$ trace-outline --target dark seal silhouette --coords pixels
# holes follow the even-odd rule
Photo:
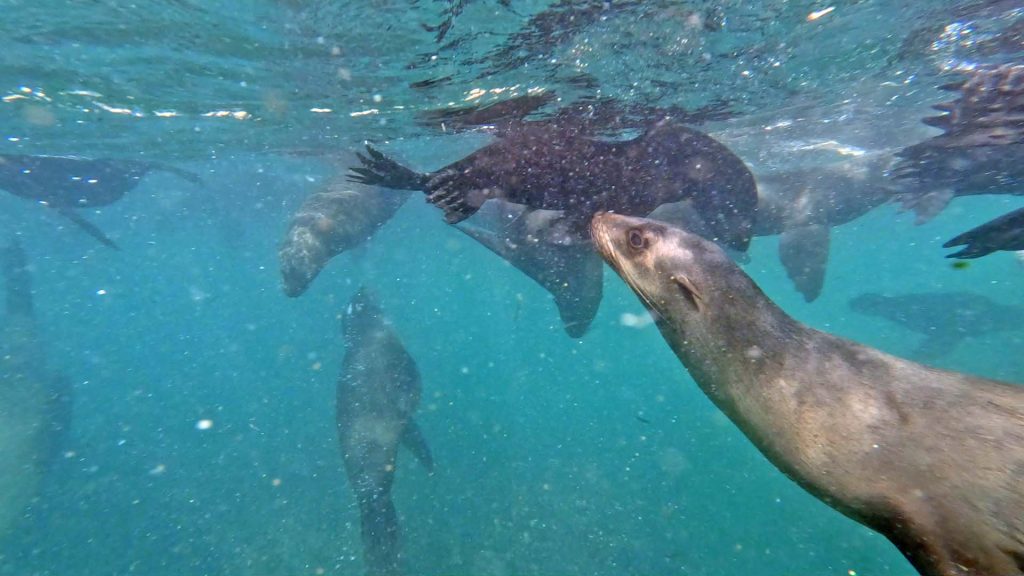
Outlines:
[[[964,339],[1000,332],[1020,332],[1024,338],[1024,308],[1000,304],[980,295],[967,292],[930,292],[894,296],[872,293],[861,294],[849,301],[850,307],[858,313],[884,318],[926,336],[914,355],[926,359],[935,359],[951,353]]]
[[[666,119],[648,124],[639,136],[626,140],[604,138],[591,123],[565,119],[548,121],[512,121],[498,133],[498,139],[462,159],[431,173],[416,173],[368,146],[366,155],[360,155],[362,166],[351,168],[352,181],[396,189],[425,191],[429,201],[443,210],[448,223],[458,223],[476,212],[487,199],[500,199],[532,208],[563,211],[571,227],[583,238],[591,216],[600,210],[635,215],[646,215],[662,204],[690,200],[702,217],[713,237],[740,251],[749,247],[757,201],[755,180],[746,165],[725,146],[704,133]]]
[[[33,303],[31,270],[25,254],[18,241],[14,241],[0,250],[0,273],[5,293],[5,314],[0,317],[0,463],[0,536],[0,540],[25,528],[24,521],[45,511],[45,502],[38,502],[44,480],[59,457],[71,424],[71,383],[67,378],[47,367],[46,353],[38,334]]]
[[[787,315],[714,243],[656,221],[601,213],[593,219],[592,232],[597,249],[653,313],[663,337],[700,387],[774,465],[814,496],[853,519],[885,535],[924,576],[1024,576],[1024,387],[926,367],[807,327]]]
[[[364,287],[352,299],[344,315],[343,330],[346,351],[342,372],[337,385],[336,413],[337,429],[347,477],[360,510],[361,536],[367,573],[372,576],[391,576],[400,574],[399,524],[391,495],[399,443],[405,445],[429,471],[434,467],[431,454],[413,417],[420,399],[420,376],[415,363],[386,319],[372,294]]]
[[[117,245],[98,228],[80,215],[73,209],[106,206],[119,200],[129,191],[136,187],[144,176],[154,170],[170,172],[194,184],[202,183],[198,176],[185,170],[159,162],[109,159],[92,159],[70,156],[55,156],[12,154],[0,154],[0,188],[20,197],[46,205],[70,220],[107,247],[118,249]]]

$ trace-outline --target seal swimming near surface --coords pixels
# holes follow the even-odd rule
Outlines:
[[[583,239],[590,217],[598,211],[612,211],[625,214],[646,215],[662,204],[690,199],[713,235],[741,252],[749,246],[757,198],[756,185],[749,169],[733,152],[710,136],[666,118],[647,123],[638,137],[625,140],[604,138],[587,123],[573,120],[512,121],[498,133],[496,140],[462,159],[431,173],[418,173],[403,166],[368,145],[366,155],[360,155],[362,166],[351,168],[350,177],[353,181],[395,189],[418,190],[427,193],[428,201],[442,209],[449,224],[459,223],[477,211],[487,199],[500,199],[538,209],[564,211],[572,229]]]
[[[11,154],[0,154],[0,187],[17,196],[46,205],[74,223],[103,244],[111,248],[118,249],[117,245],[97,227],[77,213],[73,209],[106,206],[119,200],[137,185],[145,175],[154,170],[170,172],[196,185],[202,184],[201,179],[193,173],[161,162],[118,159],[92,159],[73,156],[58,156]]]
[[[601,213],[592,220],[592,234],[598,250],[651,311],[664,338],[703,391],[776,467],[813,495],[849,517],[885,535],[921,574],[928,576],[1008,576],[1024,574],[1024,387],[923,366],[802,325],[776,306],[718,246],[697,236],[655,221]]]
[[[35,515],[41,507],[36,504],[44,479],[58,456],[71,422],[71,384],[66,378],[47,369],[46,356],[38,336],[32,298],[31,274],[24,251],[16,240],[0,251],[0,269],[4,280],[6,312],[0,320],[0,463],[0,539],[13,532],[24,519]]]
[[[346,474],[360,511],[361,536],[367,573],[373,576],[390,576],[400,574],[399,560],[400,556],[398,518],[391,497],[398,446],[405,445],[429,471],[433,470],[433,459],[422,434],[413,417],[419,403],[421,390],[420,377],[416,364],[385,317],[375,298],[368,289],[363,288],[351,299],[343,319],[343,332],[346,350],[342,372],[337,384],[336,413],[337,428]]]

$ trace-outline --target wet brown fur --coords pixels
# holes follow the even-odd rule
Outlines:
[[[926,367],[804,326],[785,314],[716,246],[696,236],[653,221],[599,213],[592,222],[592,234],[598,250],[657,316],[659,329],[700,387],[774,465],[812,494],[848,516],[880,532],[896,545],[920,573],[927,576],[1024,576],[1024,387]],[[693,307],[684,286],[694,288],[701,307]]]

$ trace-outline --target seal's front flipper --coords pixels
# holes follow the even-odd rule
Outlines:
[[[830,237],[829,226],[815,224],[790,229],[783,232],[779,240],[779,256],[788,276],[793,282],[796,288],[803,296],[806,302],[812,302],[819,296],[823,285],[828,261]]]
[[[912,210],[916,214],[915,225],[920,225],[928,222],[941,212],[947,206],[954,196],[954,190],[946,187],[923,194],[910,193],[897,195],[896,199],[901,205],[900,211]]]
[[[428,472],[432,473],[434,469],[434,464],[432,454],[419,426],[416,421],[410,418],[405,427],[401,440],[402,444],[411,452]]]
[[[106,236],[104,232],[70,208],[61,207],[57,207],[56,210],[63,216],[67,218],[84,230],[87,233],[108,247],[116,250],[120,250],[119,246],[108,237]]]
[[[0,263],[5,281],[6,299],[6,313],[13,316],[31,317],[33,313],[31,282],[31,277],[24,251],[17,239],[13,239],[0,255]]]
[[[517,227],[529,221],[529,211],[513,220],[511,225],[500,234],[493,231],[475,227],[461,226],[457,228],[483,245],[532,279],[552,296],[567,334],[573,338],[581,338],[587,331],[597,313],[603,293],[603,262],[588,242],[570,241],[557,244],[558,235],[550,235],[551,226],[544,230],[530,230]]]

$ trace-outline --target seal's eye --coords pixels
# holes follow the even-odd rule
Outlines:
[[[628,234],[628,240],[631,247],[638,250],[646,248],[648,244],[647,239],[641,231],[637,229],[631,229]]]

